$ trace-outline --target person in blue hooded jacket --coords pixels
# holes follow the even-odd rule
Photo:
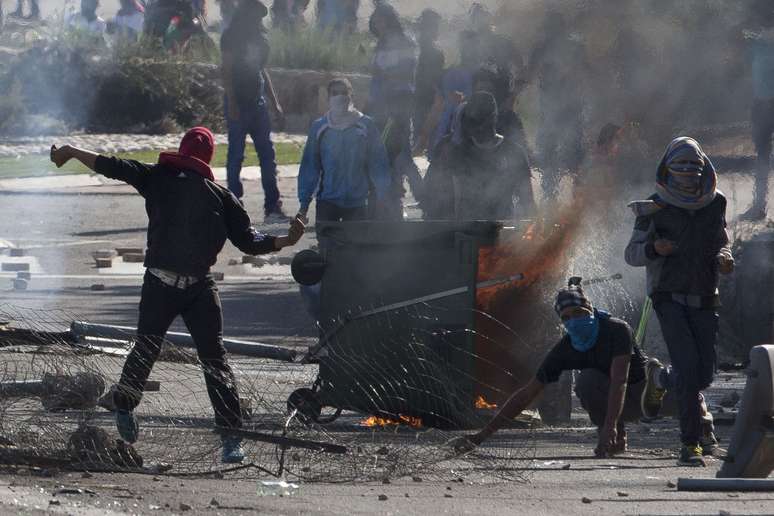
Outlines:
[[[608,457],[625,451],[627,442],[624,421],[637,421],[641,418],[640,405],[641,388],[633,388],[644,384],[647,360],[635,343],[633,331],[625,321],[612,317],[606,312],[594,308],[582,290],[580,278],[575,277],[570,279],[568,286],[558,292],[554,307],[563,324],[566,333],[546,356],[536,373],[525,386],[513,393],[486,426],[473,435],[453,439],[449,444],[459,452],[467,452],[479,445],[528,407],[539,397],[547,385],[558,381],[563,371],[581,370],[583,375],[588,369],[602,374],[594,377],[596,382],[603,376],[608,383],[606,404],[586,397],[596,395],[600,389],[592,388],[575,389],[583,407],[588,410],[591,419],[598,427],[598,443],[595,449],[596,457]]]
[[[350,221],[367,219],[377,206],[369,206],[369,197],[380,203],[387,196],[391,182],[391,171],[389,159],[379,131],[373,120],[355,109],[353,102],[353,90],[349,80],[342,78],[335,78],[328,84],[329,112],[312,124],[304,150],[298,180],[298,192],[301,216],[305,219],[312,200],[316,196],[316,221]]]

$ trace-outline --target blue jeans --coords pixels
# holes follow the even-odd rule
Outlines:
[[[715,348],[718,329],[718,313],[713,309],[701,309],[685,306],[673,301],[659,301],[654,306],[669,354],[672,365],[661,379],[668,391],[674,391],[677,395],[682,444],[695,445],[701,441],[703,421],[701,404],[703,400],[700,392],[709,387],[713,380],[716,364],[716,352]]]
[[[268,212],[277,207],[280,197],[277,182],[277,170],[275,150],[271,137],[271,120],[267,104],[263,101],[251,109],[241,109],[239,120],[233,120],[228,117],[228,105],[224,101],[228,134],[227,175],[228,188],[237,198],[241,199],[244,193],[240,176],[245,149],[247,134],[251,137],[258,157],[261,169],[261,180],[264,193],[264,208]]]

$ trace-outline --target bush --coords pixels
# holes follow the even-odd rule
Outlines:
[[[369,70],[372,52],[370,37],[364,34],[342,35],[337,35],[310,28],[296,33],[291,33],[278,30],[271,31],[269,35],[271,51],[269,65],[273,67],[327,71],[354,72],[364,72]]]

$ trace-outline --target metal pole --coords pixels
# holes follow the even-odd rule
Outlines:
[[[716,491],[757,491],[774,492],[774,479],[723,478],[679,478],[677,485],[678,491],[701,491],[705,492]]]
[[[297,355],[297,351],[281,347],[233,339],[223,339],[224,348],[230,353],[258,358],[262,358],[289,362],[293,362]],[[74,321],[71,325],[70,331],[74,337],[80,339],[84,337],[130,341],[136,338],[138,330],[130,327],[96,324],[80,321]],[[176,346],[197,349],[193,339],[189,334],[173,332],[167,332],[165,339]]]

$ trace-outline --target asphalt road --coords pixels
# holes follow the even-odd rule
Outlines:
[[[591,459],[596,436],[583,413],[577,412],[572,429],[544,429],[535,431],[527,444],[533,456],[522,464],[529,483],[501,482],[495,472],[485,469],[466,475],[462,482],[447,482],[434,479],[418,482],[406,477],[389,483],[303,484],[293,497],[258,497],[256,482],[244,480],[188,479],[134,475],[100,474],[85,478],[79,473],[22,469],[0,471],[0,514],[36,514],[47,511],[75,514],[195,513],[208,514],[268,513],[273,514],[673,514],[774,514],[774,495],[769,493],[730,493],[702,494],[677,492],[671,485],[679,476],[712,477],[720,464],[697,470],[676,467],[674,454],[678,440],[677,423],[669,420],[651,424],[639,424],[630,429],[631,453],[615,461]],[[127,263],[106,274],[96,269],[91,253],[120,246],[144,247],[146,218],[141,199],[127,187],[96,187],[37,193],[0,193],[0,239],[27,250],[27,256],[17,259],[29,263],[33,276],[26,291],[11,289],[11,274],[0,275],[0,303],[46,310],[61,310],[87,320],[134,326],[143,268]],[[306,313],[286,265],[242,266],[240,253],[228,244],[215,269],[225,273],[222,289],[227,335],[301,347],[314,341],[315,325]],[[247,203],[250,213],[260,223],[262,199],[257,181],[247,183]],[[283,178],[280,185],[288,214],[296,210],[293,178]],[[89,489],[94,494],[54,494],[63,485]],[[306,235],[298,249],[314,245],[314,234]],[[91,291],[96,283],[105,284],[104,292]],[[720,427],[721,436],[727,439],[730,427]],[[264,227],[269,232],[282,232],[281,226]],[[0,261],[14,261],[5,253]],[[182,512],[181,503],[192,508]],[[281,254],[289,258],[293,250]]]

